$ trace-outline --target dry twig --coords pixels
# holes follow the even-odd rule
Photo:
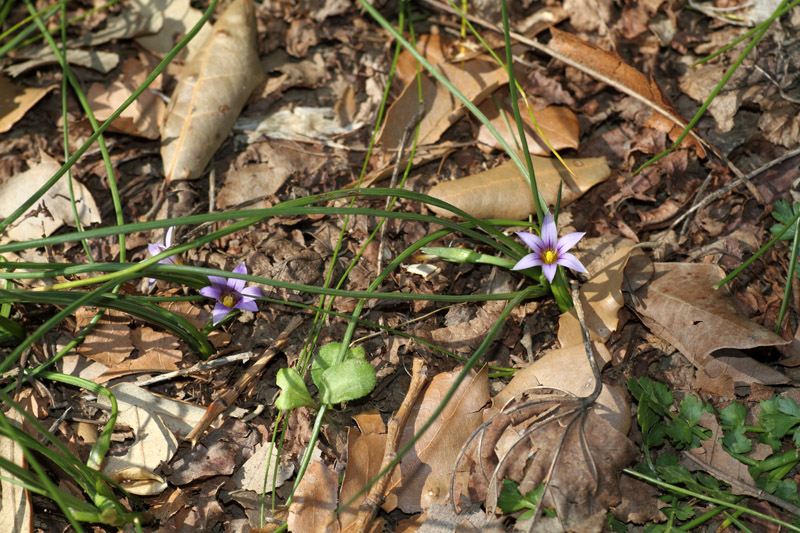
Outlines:
[[[398,411],[392,416],[387,425],[387,435],[383,460],[381,466],[381,472],[396,458],[400,440],[404,428],[412,409],[429,378],[427,369],[422,358],[416,356],[413,361],[411,382],[407,393]],[[360,506],[355,524],[355,530],[361,533],[367,533],[378,508],[385,498],[385,492],[392,473],[391,469],[373,485],[369,493]]]

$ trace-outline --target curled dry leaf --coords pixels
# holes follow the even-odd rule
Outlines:
[[[649,283],[635,292],[634,307],[650,330],[674,346],[700,370],[712,363],[711,353],[725,348],[746,349],[762,346],[774,346],[788,344],[785,340],[741,314],[731,299],[726,288],[715,290],[712,286],[723,278],[724,273],[720,267],[710,264],[680,263],[655,263],[654,275]]]
[[[579,143],[579,125],[577,116],[567,107],[559,106],[549,106],[541,110],[531,109],[532,114],[537,124],[546,138],[556,150],[568,148],[578,149]],[[518,146],[519,132],[515,125],[514,115],[509,103],[509,90],[505,87],[496,92],[479,107],[499,133],[510,146]],[[524,100],[520,99],[518,103],[528,147],[531,154],[543,156],[548,156],[551,150],[539,135],[530,119]],[[501,145],[485,125],[481,124],[478,135],[478,141],[496,149],[502,149]]]
[[[149,496],[158,495],[166,489],[167,485],[163,478],[151,472],[136,466],[132,466],[118,470],[108,477],[119,484],[130,493],[142,496]]]
[[[204,43],[202,48],[185,67],[173,93],[161,134],[162,142],[161,153],[166,181],[197,179],[216,151],[230,132],[236,119],[250,94],[264,76],[257,54],[256,41],[255,15],[252,0],[235,0],[225,11],[215,25],[212,33]]]
[[[473,463],[469,492],[475,501],[485,500],[488,509],[493,510],[496,504],[499,485],[506,478],[517,482],[522,495],[545,484],[541,503],[542,507],[556,509],[556,518],[537,517],[534,531],[575,531],[592,524],[612,506],[620,502],[619,477],[621,470],[637,456],[638,450],[628,438],[609,423],[585,399],[560,390],[540,387],[518,394],[476,432],[465,447],[464,457]]]
[[[421,51],[462,94],[473,103],[477,105],[496,89],[508,81],[507,72],[493,61],[483,57],[452,63],[443,62],[444,57],[439,40],[431,38],[420,44]],[[466,108],[442,85],[437,83],[428,75],[423,73],[421,77],[422,97],[425,113],[419,125],[418,144],[434,144],[446,130],[464,114]],[[385,123],[378,140],[386,150],[397,148],[410,119],[416,114],[419,105],[417,81],[410,78],[403,92],[388,110]],[[413,58],[405,60],[414,62]]]
[[[648,125],[654,128],[668,133],[673,140],[679,135],[686,123],[662,92],[655,81],[629,65],[618,54],[604,50],[573,35],[550,27],[552,38],[548,46],[578,64],[595,78],[651,103],[652,107],[661,111],[648,118]],[[696,137],[688,136],[685,142],[694,148],[699,158],[705,157],[705,150]]]
[[[157,395],[130,383],[122,383],[108,388],[117,399],[119,411],[117,422],[131,427],[137,437],[123,456],[107,456],[102,469],[108,475],[131,466],[153,472],[162,462],[168,463],[178,448],[178,441],[175,432],[185,436],[202,417],[205,410],[198,406]],[[104,396],[99,396],[98,403],[105,409],[110,409],[110,404]]]
[[[522,220],[535,211],[530,184],[513,162],[509,161],[492,169],[464,178],[438,184],[430,190],[429,195],[452,204],[478,219],[502,218],[507,219]],[[533,165],[539,191],[547,204],[555,205],[560,184],[563,179],[562,205],[568,204],[581,196],[592,187],[602,182],[610,176],[611,172],[604,158],[565,159],[566,163],[576,176],[571,175],[557,159],[532,156]],[[449,211],[435,207],[430,208],[442,217],[450,215]]]
[[[287,523],[289,531],[301,532],[335,533],[340,529],[335,511],[337,504],[336,497],[338,485],[338,476],[321,461],[312,461],[296,490],[294,499],[289,508]]]
[[[626,266],[630,264],[638,277],[652,275],[652,262],[642,250],[636,247],[636,243],[628,239],[618,239],[616,250],[602,267],[585,283],[581,285],[579,292],[586,316],[587,327],[593,340],[605,343],[618,326],[618,312],[624,305],[624,299],[622,294],[623,282],[625,278]],[[582,332],[574,309],[560,316],[558,337],[562,347],[583,343]]]
[[[406,455],[394,471],[387,489],[387,496],[382,508],[388,512],[398,507],[406,513],[413,513],[427,509],[436,503],[447,503],[451,476],[454,472],[455,460],[459,450],[468,437],[481,423],[483,406],[489,401],[488,370],[485,366],[481,371],[461,383],[445,409]],[[401,447],[405,445],[430,417],[459,374],[458,370],[440,374],[433,378],[420,399],[415,405],[403,432]]]
[[[23,241],[50,235],[64,224],[76,226],[66,176],[61,179],[36,203],[0,236],[0,243],[8,240]],[[55,160],[43,152],[39,163],[22,173],[16,175],[0,184],[0,218],[7,217],[35,191],[60,169],[61,165]],[[74,193],[77,210],[81,223],[85,227],[101,221],[100,213],[90,192],[80,183],[74,181]]]

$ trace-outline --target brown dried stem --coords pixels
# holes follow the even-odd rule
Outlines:
[[[380,470],[383,471],[396,457],[403,429],[418,398],[427,383],[429,378],[428,371],[423,359],[416,356],[413,361],[411,382],[407,393],[400,407],[390,419],[387,425],[387,434],[384,455]],[[386,490],[393,470],[390,470],[373,485],[369,493],[360,506],[355,524],[355,530],[360,533],[366,533],[368,530],[380,504],[384,501]]]

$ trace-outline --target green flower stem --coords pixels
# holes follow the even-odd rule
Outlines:
[[[634,477],[638,478],[673,492],[712,503],[723,507],[741,511],[774,523],[784,527],[791,531],[800,532],[800,527],[788,523],[762,513],[734,503],[730,503],[707,495],[696,492],[671,484],[665,482],[642,473],[626,468],[623,472]]]
[[[792,287],[792,282],[796,268],[798,249],[800,230],[800,217],[795,221],[793,241],[791,249],[791,256],[784,293],[775,329],[776,334],[780,334],[781,325],[787,309]]]
[[[720,281],[713,286],[717,290],[736,277],[739,273],[745,269],[763,254],[767,250],[771,247],[787,232],[789,228],[796,224],[800,218],[800,210],[798,210],[790,221],[785,225],[783,229],[779,232],[764,246],[748,259],[742,263],[742,265],[733,271]]]
[[[678,530],[685,531],[690,531],[706,522],[715,516],[725,511],[725,507],[716,507],[677,528]],[[737,500],[737,502],[744,498],[740,497]]]
[[[470,111],[488,130],[503,148],[524,176],[528,172],[519,155],[515,152],[482,112],[468,99],[437,69],[404,38],[367,0],[358,0],[360,4],[370,15],[380,25],[410,53],[414,56],[417,61],[424,66],[427,71]]]
[[[571,292],[568,288],[568,284],[565,276],[563,267],[559,266],[553,283],[550,284],[550,288],[559,308],[560,312],[564,313],[569,311],[573,308],[574,304],[572,300]]]
[[[349,501],[340,503],[339,511],[346,508],[359,497],[367,492],[375,482],[394,468],[411,449],[442,413],[463,381],[468,378],[470,372],[477,364],[491,345],[510,314],[519,304],[527,299],[539,296],[538,287],[529,287],[507,303],[500,315],[479,346],[462,369],[452,385],[444,396],[439,404],[417,433],[397,452],[396,457],[356,494],[351,497]]]

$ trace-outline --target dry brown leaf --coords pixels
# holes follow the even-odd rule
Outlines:
[[[449,488],[457,454],[466,439],[481,423],[483,406],[489,401],[488,370],[485,366],[481,371],[461,383],[442,414],[433,423],[427,431],[405,456],[393,473],[387,492],[387,496],[382,507],[388,512],[398,507],[406,513],[414,513],[430,508],[433,504],[449,502]],[[401,443],[401,447],[414,435],[429,418],[455,380],[458,374],[458,370],[438,375],[432,379],[419,402],[415,405],[404,429]]]
[[[77,350],[80,355],[102,364],[110,369],[114,368],[130,356],[134,348],[130,337],[131,321],[129,316],[121,312],[113,310],[107,310],[96,326],[89,333],[83,343],[78,346]],[[77,326],[83,328],[96,314],[96,310],[89,308],[82,308],[76,315]]]
[[[664,95],[653,79],[646,76],[626,63],[620,56],[615,53],[604,50],[573,35],[551,27],[552,38],[549,43],[550,48],[583,66],[587,72],[595,73],[597,78],[607,82],[615,82],[648,101],[685,124],[678,112]],[[668,132],[673,140],[679,135],[683,128],[674,123],[672,119],[656,113],[648,119],[648,125],[658,130]],[[693,148],[699,157],[705,157],[705,150],[695,138],[690,136],[684,141]]]
[[[452,204],[478,219],[504,218],[518,220],[526,219],[530,213],[535,212],[530,184],[511,160],[490,170],[464,178],[438,184],[430,190],[429,195]],[[562,205],[568,204],[581,196],[592,187],[604,181],[611,172],[604,158],[565,159],[566,163],[575,174],[574,178],[556,159],[532,156],[533,165],[539,191],[547,204],[555,205],[560,184],[563,179]],[[450,211],[431,206],[432,211],[442,216],[450,216]]]
[[[99,50],[93,50],[74,49],[69,51],[67,57],[70,64],[82,66],[88,68],[107,74],[115,68],[119,64],[120,56],[116,53]],[[44,66],[58,63],[56,57],[50,53],[49,48],[43,48],[41,57],[35,57],[23,62],[12,65],[4,69],[4,72],[15,78],[29,70]]]
[[[289,515],[287,521],[289,531],[300,533],[304,532],[335,533],[339,531],[338,523],[335,512],[337,505],[336,497],[338,486],[338,476],[323,463],[319,461],[312,461],[296,490],[294,499],[289,509]]]
[[[13,224],[0,237],[0,243],[8,240],[23,241],[50,235],[64,224],[75,226],[74,214],[69,192],[67,177],[63,177],[38,201],[33,205]],[[60,169],[61,164],[42,151],[40,162],[24,172],[14,175],[0,185],[0,218],[6,217],[19,207],[30,196],[31,192],[38,189]],[[100,213],[88,189],[78,182],[73,182],[74,193],[79,217],[84,228],[90,225],[101,221]]]
[[[25,533],[33,531],[33,516],[31,503],[25,488],[4,478],[0,480],[0,531]],[[26,468],[26,463],[22,447],[12,439],[0,435],[0,456],[21,467]],[[10,424],[21,425],[23,416],[15,409],[10,409],[6,415]],[[4,471],[3,474],[11,479],[16,479],[11,474]]]
[[[636,524],[644,524],[650,522],[662,522],[666,520],[666,516],[661,512],[660,507],[666,505],[658,499],[661,494],[657,487],[626,474],[623,474],[620,479],[620,490],[622,494],[622,502],[613,509],[614,515],[623,522],[632,522]]]
[[[230,132],[236,119],[250,94],[264,76],[257,54],[256,41],[255,15],[252,0],[234,0],[223,13],[202,48],[185,67],[174,90],[161,135],[162,141],[161,153],[166,181],[194,179],[199,177],[214,154]]]
[[[613,332],[618,328],[618,313],[625,303],[622,294],[622,289],[626,266],[632,259],[638,273],[652,272],[652,263],[645,253],[631,240],[621,239],[615,252],[601,269],[595,272],[587,282],[581,285],[579,292],[585,313],[587,327],[593,340],[605,343]],[[558,337],[562,347],[583,343],[582,332],[574,309],[560,316]]]
[[[628,465],[638,454],[637,448],[583,399],[566,392],[540,387],[520,393],[478,431],[466,448],[466,455],[473,463],[470,490],[473,499],[484,500],[491,511],[495,507],[499,482],[506,478],[519,482],[519,491],[524,494],[546,483],[541,505],[556,509],[556,518],[537,517],[535,531],[581,531],[621,500],[618,483],[621,469]]]
[[[43,87],[28,87],[16,84],[6,76],[0,75],[0,93],[3,97],[0,101],[0,133],[4,133],[9,131],[17,121],[21,119],[27,112],[49,92],[57,85],[53,84]]]
[[[711,353],[724,348],[747,349],[762,346],[774,346],[788,344],[781,337],[752,321],[740,313],[730,298],[726,288],[714,290],[713,285],[722,279],[724,274],[720,267],[710,264],[680,263],[654,263],[655,270],[651,282],[636,291],[634,300],[635,308],[651,331],[673,345],[699,369],[705,368],[712,360]]]
[[[567,107],[557,106],[549,106],[541,110],[531,109],[532,114],[545,137],[556,150],[568,148],[578,149],[579,143],[579,125],[577,116]],[[509,104],[509,94],[507,88],[501,88],[479,106],[479,110],[484,113],[498,132],[510,146],[518,146],[519,131],[516,127],[513,112]],[[524,100],[520,99],[518,103],[523,123],[528,149],[532,155],[548,156],[551,150],[541,138],[531,122]],[[496,149],[502,149],[501,145],[485,125],[481,124],[478,134],[478,141]],[[509,132],[509,125],[513,127]]]
[[[149,71],[150,65],[146,65],[135,58],[130,58],[123,64],[121,77],[107,86],[100,83],[95,83],[90,87],[87,98],[98,120],[105,121],[134,91],[144,79]],[[146,91],[116,119],[111,123],[110,130],[151,139],[156,139],[160,136],[159,127],[166,107],[162,100],[150,91]]]
[[[379,473],[384,454],[385,444],[387,436],[386,427],[378,411],[373,410],[353,416],[360,429],[350,428],[348,432],[348,458],[340,493],[340,502],[343,504],[348,501]],[[342,531],[347,531],[349,527],[355,525],[359,506],[367,496],[366,492],[348,507],[341,510],[339,517]]]
[[[436,83],[426,74],[421,74],[422,97],[425,113],[419,125],[418,144],[423,145],[436,143],[444,132],[464,114],[466,108],[444,86]],[[493,62],[482,58],[478,58],[456,63],[440,63],[437,67],[448,80],[471,102],[478,105],[490,94],[507,81],[507,74],[504,69]],[[418,99],[418,88],[416,80],[412,80],[406,86],[402,93],[388,110],[385,123],[378,140],[386,150],[397,148],[408,125],[409,120],[415,115],[419,106]]]
[[[127,357],[113,365],[105,362],[110,368],[94,379],[96,383],[102,384],[110,380],[132,374],[143,373],[150,373],[157,374],[178,370],[178,364],[183,360],[183,354],[179,347],[179,340],[171,334],[161,331],[157,331],[147,327],[141,327],[129,332],[129,339],[132,344],[139,352],[138,357],[131,359]]]

